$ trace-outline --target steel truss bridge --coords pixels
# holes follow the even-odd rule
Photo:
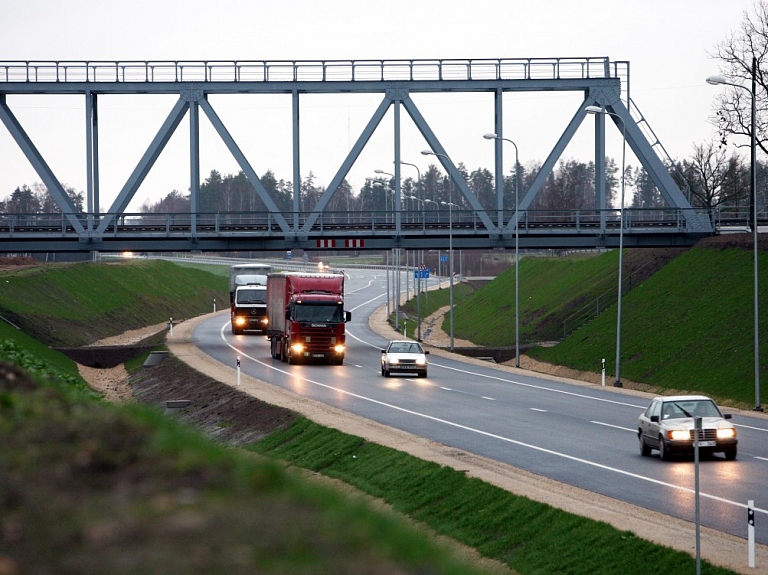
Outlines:
[[[712,213],[694,209],[665,168],[666,152],[628,94],[629,63],[602,57],[548,58],[438,60],[207,61],[0,61],[0,119],[54,198],[61,214],[0,214],[0,250],[4,252],[177,251],[219,251],[316,249],[463,248],[585,248],[618,246],[620,234],[626,247],[686,246],[716,232],[718,223]],[[207,98],[211,94],[290,94],[292,101],[293,206],[291,212],[281,212]],[[482,207],[409,94],[425,92],[486,92],[494,95],[496,206]],[[304,93],[380,93],[383,98],[311,212],[301,212],[300,100]],[[529,188],[520,192],[517,206],[503,205],[503,93],[520,92],[577,91],[584,96]],[[99,200],[98,98],[118,94],[175,94],[179,98],[111,206],[102,212]],[[7,95],[82,94],[86,131],[87,212],[78,212],[50,167],[7,103]],[[394,209],[386,212],[330,212],[325,209],[389,109],[394,108]],[[200,109],[205,114],[267,208],[264,212],[199,213],[199,145]],[[605,113],[595,114],[595,205],[588,210],[534,211],[529,207],[589,111],[588,106],[600,106]],[[403,108],[411,118],[470,209],[429,210],[425,204],[409,208],[401,189],[400,125]],[[140,214],[124,212],[181,121],[189,113],[190,214]],[[606,206],[605,155],[606,118],[615,125],[667,203],[667,208],[650,210],[614,209]]]

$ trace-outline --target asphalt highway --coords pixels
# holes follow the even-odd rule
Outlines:
[[[500,369],[451,354],[430,354],[428,378],[422,379],[405,375],[385,378],[380,375],[380,351],[388,340],[369,326],[369,316],[386,302],[386,277],[382,271],[348,270],[345,309],[352,312],[352,322],[347,325],[347,351],[344,366],[290,365],[271,358],[267,338],[256,335],[231,335],[227,316],[219,315],[198,325],[193,334],[193,341],[202,351],[226,365],[235,366],[239,357],[243,373],[293,392],[385,425],[596,493],[688,521],[695,521],[694,463],[691,457],[663,463],[655,451],[652,457],[642,457],[637,446],[637,418],[651,398],[609,387],[571,383],[532,372]],[[731,411],[739,436],[739,457],[733,462],[718,456],[700,461],[700,524],[742,538],[747,538],[747,500],[755,500],[756,542],[768,545],[768,420],[742,412]]]

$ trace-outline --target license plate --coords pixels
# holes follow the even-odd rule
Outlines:
[[[705,441],[699,441],[699,446],[702,447],[712,447],[716,446],[716,441],[712,440],[709,440]]]
[[[323,358],[324,356],[324,354],[320,353],[315,353],[311,355],[313,356],[311,357],[316,358]]]

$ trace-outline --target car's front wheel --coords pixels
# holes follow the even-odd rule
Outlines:
[[[652,448],[648,446],[645,442],[643,438],[642,432],[639,431],[638,434],[640,453],[642,456],[647,457],[651,455]]]
[[[661,460],[668,461],[671,459],[671,454],[665,444],[663,437],[659,436],[659,453]]]
[[[726,460],[730,460],[731,461],[736,459],[737,457],[737,448],[735,447],[724,451],[724,453]]]

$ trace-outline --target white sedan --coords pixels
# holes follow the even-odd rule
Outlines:
[[[381,374],[385,377],[389,377],[391,373],[399,372],[411,374],[415,373],[420,377],[427,377],[428,362],[426,356],[430,352],[424,350],[418,342],[410,340],[394,340],[389,343],[386,349],[383,349],[381,353]]]

